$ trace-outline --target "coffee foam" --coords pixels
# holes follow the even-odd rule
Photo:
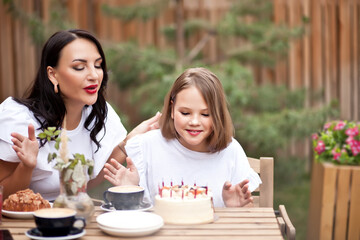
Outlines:
[[[34,212],[34,215],[38,217],[45,218],[59,218],[73,216],[76,214],[76,211],[72,209],[66,208],[44,208],[46,209],[41,209]]]
[[[126,193],[135,192],[139,192],[144,190],[145,189],[139,186],[114,186],[116,187],[112,187],[108,189],[108,191],[118,193]]]

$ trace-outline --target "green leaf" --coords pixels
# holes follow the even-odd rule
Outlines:
[[[44,139],[48,136],[43,132],[41,133],[39,133],[38,136],[40,139]]]

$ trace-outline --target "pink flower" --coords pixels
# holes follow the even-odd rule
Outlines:
[[[353,136],[349,136],[345,141],[348,145],[349,144],[353,141],[354,141],[354,140]]]
[[[333,159],[338,161],[341,155],[341,152],[336,152],[336,148],[335,147],[332,151],[333,157]]]
[[[350,147],[353,155],[355,156],[359,154],[360,152],[360,141],[355,140],[351,140],[353,141],[349,142]]]
[[[327,122],[326,124],[325,122],[324,129],[325,130],[326,130],[331,126],[331,122]]]
[[[359,131],[357,126],[356,126],[352,128],[349,128],[345,131],[346,135],[351,136],[355,136],[359,134]]]
[[[313,135],[312,133],[312,140],[317,140],[318,138],[318,134],[314,133]]]
[[[323,141],[321,140],[319,140],[316,147],[315,146],[315,151],[320,155],[321,153],[325,151],[325,145]]]
[[[345,127],[346,123],[343,121],[339,121],[334,128],[334,130],[341,130]]]

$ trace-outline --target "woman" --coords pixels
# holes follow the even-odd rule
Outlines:
[[[59,194],[59,174],[47,161],[48,152],[56,152],[54,142],[38,141],[35,137],[46,128],[54,126],[59,129],[64,125],[64,119],[66,119],[67,134],[71,141],[69,145],[69,153],[83,153],[87,159],[93,159],[95,163],[93,175],[87,187],[94,187],[104,179],[102,168],[109,158],[113,158],[123,164],[125,155],[122,150],[126,140],[137,134],[156,128],[158,115],[142,123],[132,131],[128,135],[118,116],[110,105],[106,101],[104,96],[108,78],[104,53],[98,40],[88,32],[83,30],[59,31],[51,36],[43,48],[40,66],[32,87],[27,97],[23,99],[8,98],[0,106],[0,123],[2,130],[0,134],[0,185],[4,185],[4,197],[23,189],[29,188],[38,193],[48,200],[54,200]]]

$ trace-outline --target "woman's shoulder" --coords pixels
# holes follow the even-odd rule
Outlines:
[[[24,105],[21,104],[16,101],[11,97],[7,97],[0,105],[0,112],[9,111],[17,111],[19,109],[24,110],[28,110],[28,108]]]
[[[2,120],[9,119],[9,120],[15,118],[18,120],[22,120],[29,119],[29,118],[33,119],[34,117],[33,113],[24,105],[17,102],[11,97],[8,97],[7,99],[0,104],[0,116],[3,116]]]
[[[25,106],[17,102],[10,97],[0,104],[0,123],[2,130],[0,133],[0,139],[10,142],[10,136],[11,132],[15,131],[23,135],[27,135],[28,127],[30,123],[34,125],[35,129],[39,128],[39,124],[32,112]]]

